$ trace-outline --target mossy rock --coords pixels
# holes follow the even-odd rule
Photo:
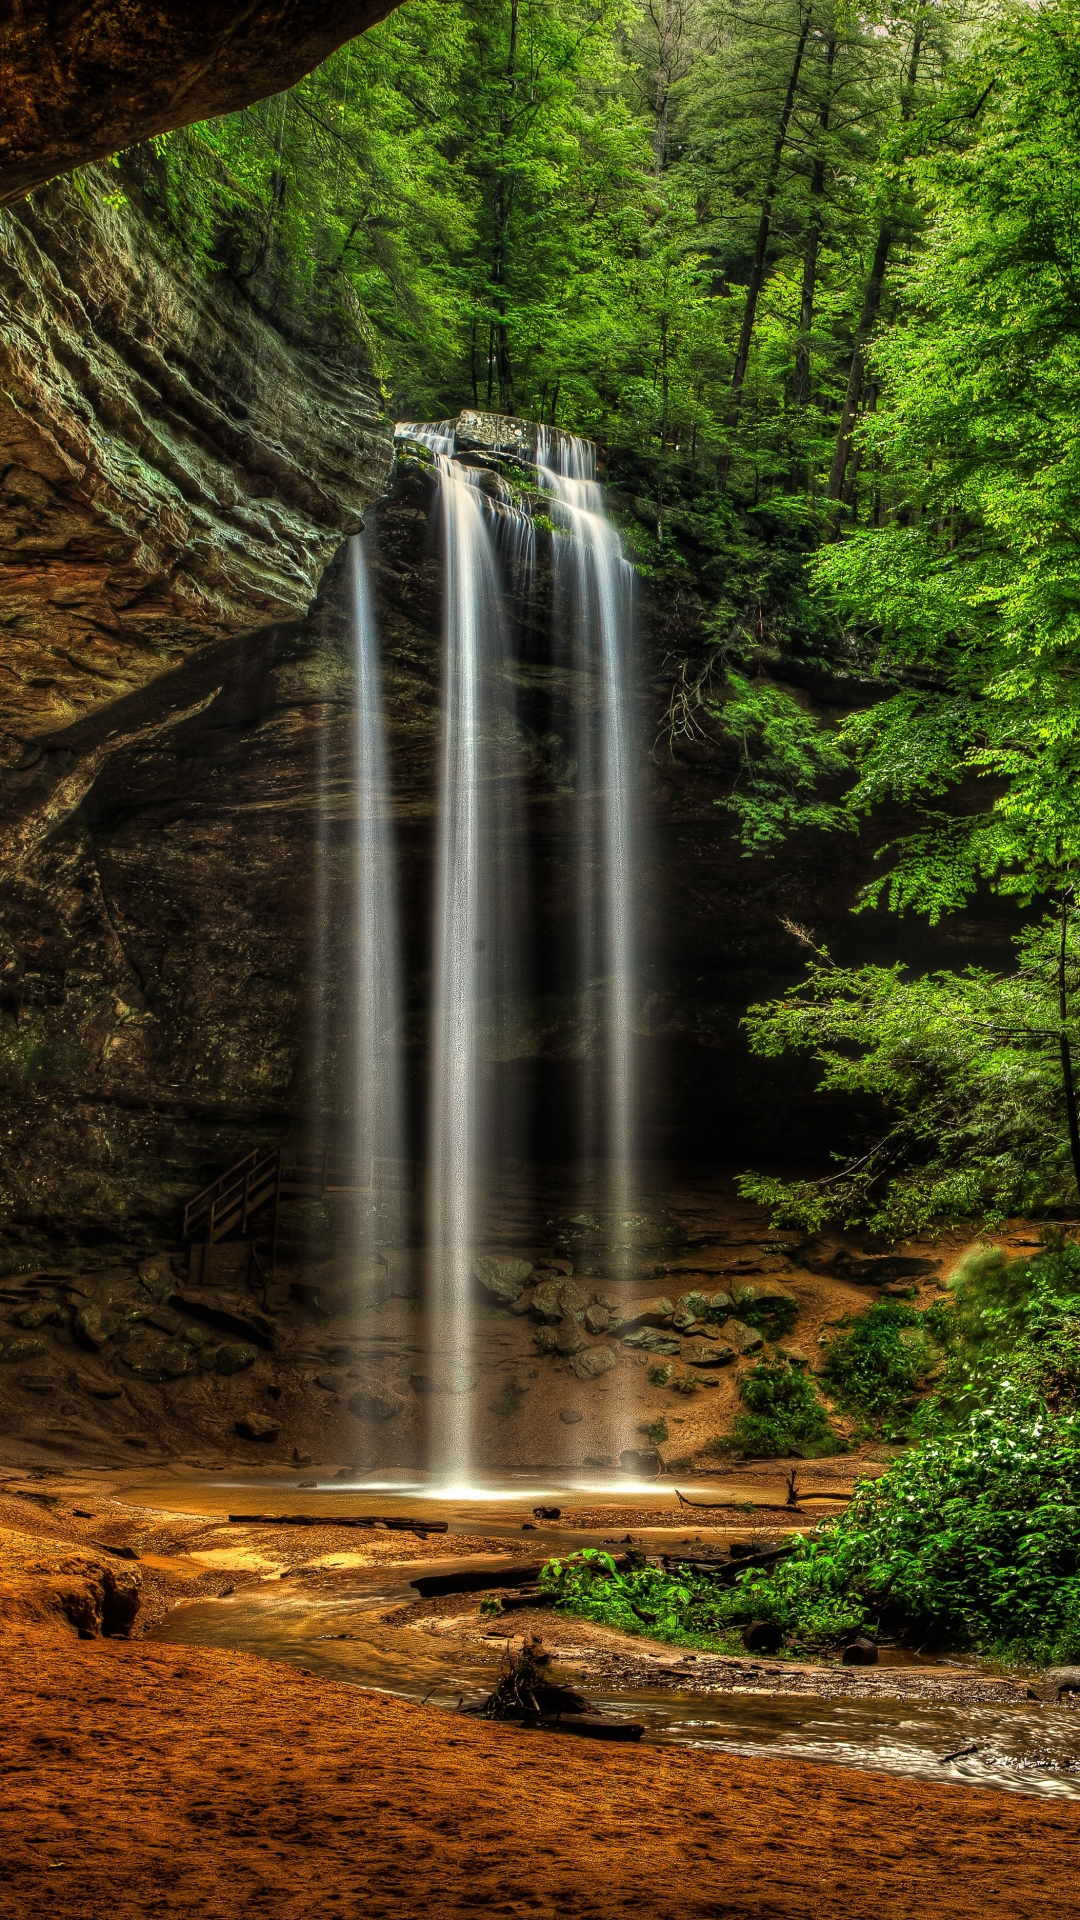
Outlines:
[[[215,1366],[218,1374],[224,1376],[232,1376],[251,1366],[258,1359],[258,1349],[248,1346],[228,1344],[219,1348],[216,1355]]]

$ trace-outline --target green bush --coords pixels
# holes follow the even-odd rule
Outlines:
[[[793,1298],[784,1298],[771,1301],[764,1301],[739,1309],[739,1317],[743,1322],[764,1333],[769,1340],[776,1340],[782,1338],[793,1330],[799,1314],[799,1302]]]
[[[719,1454],[738,1449],[749,1455],[771,1457],[797,1452],[814,1455],[842,1451],[843,1444],[833,1429],[812,1382],[805,1372],[781,1360],[764,1360],[740,1377],[739,1393],[749,1411],[735,1415],[730,1434],[716,1437],[708,1449]]]
[[[934,1307],[923,1313],[901,1301],[881,1300],[857,1316],[850,1316],[829,1346],[823,1369],[830,1391],[843,1411],[857,1415],[876,1428],[916,1392],[941,1358],[936,1340],[947,1337],[948,1310]]]

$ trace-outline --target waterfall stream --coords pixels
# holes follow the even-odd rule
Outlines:
[[[496,1068],[516,1059],[514,1023],[528,993],[529,845],[522,825],[530,760],[517,706],[514,624],[532,590],[537,568],[534,520],[494,461],[458,449],[455,422],[400,425],[397,437],[425,445],[434,457],[443,562],[443,709],[438,781],[433,917],[430,1080],[425,1239],[430,1465],[442,1487],[468,1486],[475,1480],[476,1259],[485,1249],[485,1222],[502,1173],[524,1150],[529,1117],[519,1078]],[[631,898],[632,820],[628,700],[632,573],[604,508],[592,445],[569,435],[512,423],[536,475],[531,500],[549,502],[552,621],[544,672],[559,669],[576,692],[568,729],[576,936],[575,1002],[582,1110],[568,1133],[577,1143],[576,1199],[605,1211],[616,1266],[632,1233],[635,1083],[631,1020],[634,972]]]
[[[355,970],[351,997],[354,1010],[352,1076],[356,1097],[352,1158],[359,1171],[357,1250],[361,1271],[372,1272],[385,1249],[400,1246],[403,1236],[401,1177],[406,1135],[401,1051],[401,971],[382,681],[364,535],[352,537],[347,554],[347,590],[357,692],[357,713],[354,746],[357,805]]]

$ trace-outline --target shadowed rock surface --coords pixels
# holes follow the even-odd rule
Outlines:
[[[0,19],[0,60],[4,69],[4,113],[0,136],[0,205],[17,200],[54,176],[161,133],[242,107],[291,87],[341,45],[387,15],[395,0],[263,0],[241,7],[218,0],[97,0],[90,8],[76,0],[24,0]]]

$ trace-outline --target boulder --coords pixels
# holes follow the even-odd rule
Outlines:
[[[78,1340],[89,1349],[99,1351],[117,1334],[122,1330],[124,1323],[122,1316],[110,1308],[90,1304],[76,1312],[73,1322],[73,1330]]]
[[[1067,1693],[1080,1693],[1080,1666],[1062,1666],[1048,1669],[1043,1676],[1043,1684],[1056,1694]]]
[[[734,1301],[732,1295],[726,1291],[717,1291],[710,1298],[711,1317],[716,1320],[722,1320],[730,1315],[734,1307]]]
[[[690,1331],[695,1324],[713,1317],[712,1303],[708,1296],[698,1291],[692,1291],[681,1296],[677,1302],[672,1324],[675,1329],[684,1332]]]
[[[555,1352],[557,1343],[557,1335],[554,1327],[547,1325],[541,1325],[534,1330],[533,1338],[535,1346],[540,1353],[545,1354]]]
[[[277,1335],[276,1323],[267,1315],[246,1301],[219,1294],[205,1294],[200,1292],[175,1292],[168,1303],[173,1307],[220,1330],[232,1333],[270,1351],[275,1347]]]
[[[277,1438],[280,1431],[279,1423],[267,1414],[255,1410],[240,1417],[235,1424],[235,1430],[242,1437],[252,1440],[269,1442]]]
[[[18,1385],[23,1389],[39,1393],[52,1393],[59,1383],[53,1375],[47,1374],[21,1374],[17,1376]]]
[[[14,1624],[53,1624],[60,1621],[77,1630],[83,1639],[103,1634],[127,1634],[142,1598],[140,1570],[96,1548],[67,1544],[62,1541],[6,1528],[0,1530],[0,1631]]]
[[[587,1339],[581,1327],[572,1315],[568,1315],[560,1322],[556,1336],[556,1351],[565,1356],[578,1355],[587,1345]]]
[[[681,1341],[677,1335],[666,1333],[652,1326],[646,1326],[623,1336],[623,1345],[650,1353],[679,1355],[681,1349]]]
[[[510,1306],[510,1312],[516,1316],[521,1317],[527,1316],[531,1313],[533,1297],[531,1289],[526,1289]]]
[[[580,1423],[584,1417],[582,1413],[576,1409],[560,1409],[559,1418],[564,1424],[569,1425]]]
[[[143,1286],[155,1299],[165,1300],[175,1287],[176,1279],[170,1260],[164,1254],[141,1261],[138,1268],[138,1277]]]
[[[45,1342],[39,1338],[26,1336],[15,1338],[4,1343],[0,1353],[0,1360],[10,1363],[18,1363],[43,1357],[47,1354],[48,1350]]]
[[[618,1357],[614,1349],[609,1346],[600,1346],[577,1354],[571,1361],[571,1369],[578,1379],[584,1380],[596,1378],[616,1367],[618,1363]]]
[[[118,1382],[102,1377],[95,1377],[77,1373],[75,1377],[75,1384],[83,1391],[98,1399],[113,1399],[122,1396],[123,1388]]]
[[[216,1351],[215,1364],[218,1375],[231,1376],[254,1364],[258,1356],[257,1349],[241,1345],[225,1344]]]
[[[744,1647],[751,1652],[775,1653],[780,1649],[783,1637],[782,1629],[775,1622],[754,1621],[746,1627],[741,1636]]]
[[[192,1365],[191,1350],[182,1344],[152,1335],[138,1334],[121,1349],[119,1357],[128,1369],[143,1379],[160,1383],[187,1373]]]
[[[725,1341],[713,1342],[690,1345],[683,1353],[683,1357],[687,1364],[697,1367],[720,1367],[733,1363],[737,1357],[735,1348]]]
[[[625,1449],[620,1453],[619,1462],[622,1471],[640,1478],[656,1478],[662,1470],[662,1461],[656,1449],[641,1450]]]
[[[345,1382],[342,1373],[324,1372],[315,1376],[315,1382],[318,1386],[331,1393],[336,1394],[340,1392]]]
[[[736,1287],[734,1294],[735,1308],[742,1312],[755,1307],[768,1310],[791,1304],[799,1306],[797,1298],[789,1289],[774,1281],[766,1280],[758,1280]]]
[[[607,1306],[598,1302],[593,1302],[586,1308],[583,1318],[583,1324],[588,1332],[594,1336],[608,1331],[612,1324],[612,1315]]]
[[[484,1289],[502,1304],[510,1305],[520,1297],[533,1272],[531,1264],[519,1258],[484,1255],[477,1259],[474,1266],[474,1275]]]
[[[621,1313],[621,1326],[628,1328],[645,1327],[662,1328],[671,1326],[676,1309],[675,1303],[665,1296],[660,1296],[650,1300],[627,1303]]]
[[[546,1322],[554,1324],[569,1315],[580,1320],[590,1303],[588,1294],[571,1278],[543,1280],[537,1286],[533,1295],[532,1310],[536,1317]]]
[[[842,1655],[842,1663],[845,1667],[854,1666],[869,1666],[878,1664],[878,1650],[875,1644],[863,1636],[859,1636],[844,1647]]]
[[[404,1410],[407,1404],[403,1396],[385,1383],[374,1377],[361,1383],[348,1401],[348,1410],[354,1417],[386,1422]]]
[[[51,1321],[58,1321],[66,1311],[60,1301],[51,1299],[41,1299],[16,1315],[16,1324],[22,1329],[35,1329]]]
[[[810,1365],[810,1357],[799,1347],[784,1343],[777,1346],[777,1353],[792,1366],[801,1369],[807,1369]]]
[[[721,1338],[727,1341],[741,1355],[758,1352],[763,1348],[764,1338],[759,1330],[733,1318],[725,1322],[720,1329]]]

